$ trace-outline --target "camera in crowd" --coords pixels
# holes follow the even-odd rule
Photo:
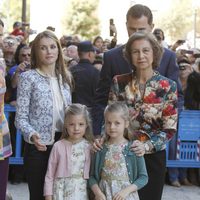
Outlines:
[[[33,34],[37,34],[37,30],[35,30],[29,29],[28,32],[30,35]]]
[[[13,45],[17,44],[17,39],[14,37],[10,35],[6,37],[3,39],[3,42],[4,46],[12,47]]]
[[[30,30],[30,25],[29,23],[16,21],[13,25],[13,32],[12,30],[11,35],[15,35],[16,36],[20,35],[25,36],[25,32],[26,33],[29,35],[38,33],[36,32],[38,31],[31,29]]]
[[[200,50],[194,49],[188,50],[182,49],[181,52],[183,54],[188,54],[193,55],[194,58],[200,58]]]

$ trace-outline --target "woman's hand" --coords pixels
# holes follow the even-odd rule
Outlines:
[[[133,141],[133,142],[130,149],[132,150],[130,151],[133,151],[136,155],[137,156],[143,156],[145,153],[145,148],[144,143],[143,143],[138,140],[137,140]]]
[[[17,68],[16,71],[16,73],[20,73],[25,71],[30,70],[30,63],[26,61],[25,61],[21,63],[20,63]]]
[[[47,149],[46,145],[42,144],[40,140],[40,136],[38,134],[34,134],[34,136],[33,134],[31,138],[38,151],[46,151]]]
[[[128,195],[125,189],[122,190],[116,194],[114,195],[113,200],[125,200],[126,196]]]
[[[99,151],[103,148],[102,144],[103,145],[105,138],[103,137],[99,138],[96,138],[93,143],[92,146],[92,151],[95,152]]]

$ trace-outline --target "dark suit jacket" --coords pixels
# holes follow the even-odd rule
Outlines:
[[[92,110],[93,126],[93,131],[95,135],[97,135],[101,133],[101,128],[103,120],[103,113],[108,101],[108,96],[110,89],[111,83],[114,76],[117,75],[126,73],[130,73],[132,69],[131,65],[128,63],[123,54],[123,50],[124,46],[119,47],[111,50],[105,53],[104,54],[103,66],[101,71],[99,84],[98,85],[95,98],[95,105]],[[173,80],[177,83],[178,93],[178,104],[179,110],[182,109],[183,105],[183,100],[184,100],[180,82],[179,77],[179,70],[178,66],[176,62],[176,57],[175,53],[165,48],[164,53],[162,57],[160,65],[157,69],[158,72],[162,75],[168,78]]]
[[[89,60],[83,59],[81,59],[77,65],[70,68],[70,70],[72,73],[74,79],[75,85],[74,92],[73,90],[72,97],[72,102],[75,103],[80,103],[85,105],[88,107],[93,107],[94,105],[94,98],[97,85],[99,80],[100,72],[91,64]]]

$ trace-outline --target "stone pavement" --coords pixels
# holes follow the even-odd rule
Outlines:
[[[180,188],[176,188],[165,184],[163,196],[162,200],[200,200],[200,187],[196,186],[181,186]],[[11,185],[9,182],[8,187],[8,189],[11,194],[13,198],[13,200],[29,200],[28,190],[27,185],[26,183],[22,183],[18,185]]]

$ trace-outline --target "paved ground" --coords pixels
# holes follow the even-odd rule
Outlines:
[[[176,188],[165,184],[163,196],[162,200],[200,200],[200,187],[194,186],[183,186],[179,188]],[[26,183],[22,183],[18,185],[14,185],[8,184],[8,189],[10,192],[13,198],[13,200],[28,200],[29,198],[27,185]]]

